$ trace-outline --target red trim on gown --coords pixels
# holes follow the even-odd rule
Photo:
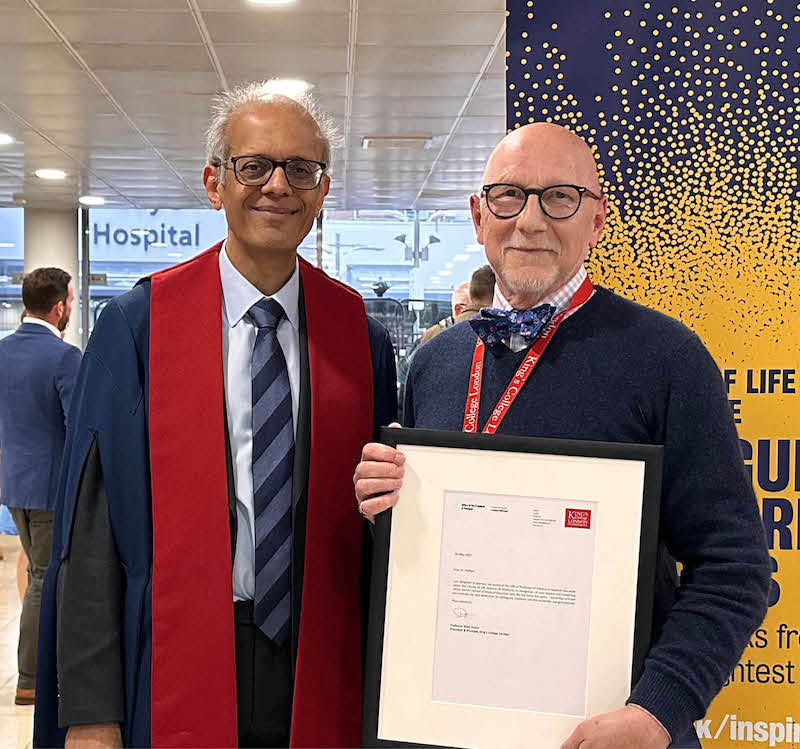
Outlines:
[[[153,515],[153,555],[151,697],[151,738],[153,747],[237,747],[237,720],[232,580],[224,433],[221,298],[218,258],[221,243],[192,260],[154,275],[151,281],[149,376],[149,426]],[[353,291],[301,260],[300,269],[306,306],[311,394],[311,435],[303,592],[291,731],[291,747],[347,747],[361,744],[360,566],[363,522],[354,507],[352,476],[362,446],[372,434],[372,376],[369,341],[362,299]]]

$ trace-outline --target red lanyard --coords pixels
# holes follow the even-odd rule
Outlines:
[[[482,431],[486,434],[494,434],[538,362],[541,356],[563,320],[587,301],[593,293],[593,285],[587,276],[573,296],[568,307],[553,317],[540,336],[531,347],[523,362],[515,373],[494,409]],[[468,387],[468,393],[462,431],[470,433],[477,432],[477,421],[480,411],[480,403],[485,351],[485,345],[481,339],[477,338],[474,351]]]

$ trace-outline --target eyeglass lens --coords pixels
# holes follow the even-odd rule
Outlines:
[[[266,184],[274,168],[273,160],[261,157],[243,157],[235,161],[235,171],[237,179],[243,184],[253,186]],[[287,162],[284,168],[286,179],[290,186],[300,189],[312,189],[319,184],[322,170],[318,164],[301,159],[295,159]]]
[[[554,186],[544,190],[539,199],[541,207],[545,214],[552,218],[566,218],[571,216],[577,211],[581,201],[581,193],[572,186]],[[486,196],[489,206],[495,214],[501,217],[512,217],[519,214],[524,208],[527,197],[525,191],[518,187],[511,185],[496,185],[488,190]]]

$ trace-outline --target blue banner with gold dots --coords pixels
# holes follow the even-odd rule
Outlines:
[[[681,319],[702,337],[722,370],[765,524],[774,572],[769,612],[706,717],[695,725],[704,747],[800,746],[800,368],[800,191],[797,186],[800,147],[800,3],[777,0],[754,2],[618,2],[614,0],[508,0],[507,39],[507,121],[509,130],[533,121],[548,120],[571,128],[587,140],[600,163],[603,188],[612,200],[604,236],[588,263],[591,278],[621,294]]]

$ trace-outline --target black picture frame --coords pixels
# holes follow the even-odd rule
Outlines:
[[[382,442],[396,448],[406,445],[417,445],[459,449],[486,450],[641,461],[645,467],[643,489],[633,648],[631,667],[631,684],[635,684],[642,674],[645,658],[650,646],[658,546],[658,537],[663,451],[661,445],[653,445],[479,434],[403,428],[382,428],[380,438]],[[445,747],[439,744],[424,744],[378,739],[378,733],[390,545],[392,530],[392,510],[377,515],[375,523],[365,669],[362,733],[362,746],[367,747]]]

